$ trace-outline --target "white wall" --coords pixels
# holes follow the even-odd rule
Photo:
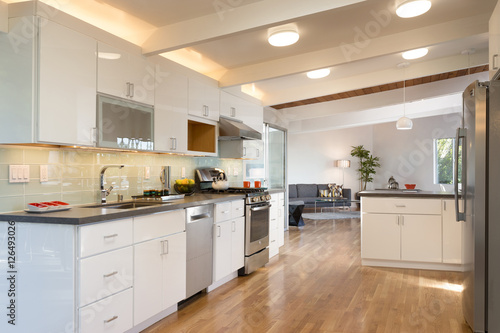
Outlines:
[[[353,194],[359,190],[359,182],[356,170],[358,166],[357,159],[350,156],[351,146],[364,145],[366,149],[372,150],[373,126],[363,126],[354,128],[310,133],[289,133],[288,140],[288,184],[305,183],[342,183],[342,170],[338,168],[334,167],[334,160],[347,159],[351,160],[351,167],[345,170],[344,188],[351,188]]]
[[[374,186],[377,188],[385,188],[388,180],[392,174],[402,189],[405,183],[415,183],[419,189],[440,191],[440,186],[434,183],[434,170],[433,139],[455,137],[456,129],[460,123],[460,113],[416,119],[413,120],[413,129],[408,131],[398,131],[393,123],[380,124],[373,127],[373,151],[376,156],[380,157],[380,162],[382,166],[374,177]],[[446,186],[447,191],[452,191],[451,185]]]

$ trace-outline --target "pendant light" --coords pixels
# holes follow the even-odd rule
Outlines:
[[[398,65],[399,68],[403,68],[405,69],[405,73],[403,83],[403,117],[399,118],[396,124],[397,131],[398,130],[408,130],[412,129],[413,124],[411,119],[407,118],[405,113],[406,97],[406,69],[409,65],[409,63],[403,63]]]

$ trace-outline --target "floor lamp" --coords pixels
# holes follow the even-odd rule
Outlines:
[[[342,185],[344,185],[344,172],[345,168],[349,168],[350,166],[350,160],[337,160],[334,162],[334,166],[340,168],[342,168],[342,174],[343,178]]]

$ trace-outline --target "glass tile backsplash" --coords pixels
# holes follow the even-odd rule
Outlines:
[[[242,168],[242,160],[232,159],[222,159],[210,157],[200,157],[147,153],[119,152],[76,148],[40,147],[0,145],[0,213],[22,210],[26,208],[27,203],[32,202],[59,200],[74,204],[94,203],[98,201],[99,181],[99,175],[101,168],[105,165],[113,165],[122,164],[126,166],[122,169],[112,168],[106,170],[105,187],[113,186],[113,190],[108,198],[109,201],[117,201],[117,194],[123,195],[125,199],[130,199],[132,195],[142,194],[145,189],[160,189],[162,185],[159,177],[162,166],[171,166],[171,186],[176,179],[182,178],[182,168],[185,168],[186,178],[194,178],[194,173],[197,168],[206,167],[219,167],[227,172],[230,186],[242,186],[243,175]],[[9,183],[9,165],[29,165],[30,170],[28,183]],[[48,181],[40,182],[40,165],[48,166]],[[145,173],[145,167],[149,167],[150,177],[146,180]]]

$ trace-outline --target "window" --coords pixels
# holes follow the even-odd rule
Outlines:
[[[454,174],[455,152],[455,138],[443,138],[441,139],[435,139],[434,142],[435,182],[437,184],[454,184]],[[459,173],[457,174],[461,175],[461,145],[459,148]],[[459,184],[461,181],[460,176],[459,177]]]

